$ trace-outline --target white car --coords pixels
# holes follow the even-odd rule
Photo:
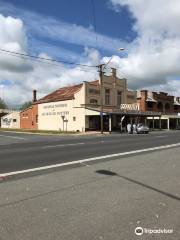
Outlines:
[[[138,124],[137,127],[136,132],[137,130],[137,134],[144,133],[148,134],[149,132],[149,127],[143,124]]]

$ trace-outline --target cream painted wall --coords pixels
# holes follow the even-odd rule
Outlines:
[[[76,103],[76,100],[66,100],[68,101],[63,101],[47,103],[39,104],[38,111],[38,116],[39,121],[38,124],[38,128],[41,130],[45,130],[72,131],[84,131],[85,129],[85,109],[81,108],[78,107],[78,103]],[[63,122],[63,118],[64,116],[64,120]]]
[[[110,89],[110,106],[117,106],[117,91],[121,91],[122,93],[122,100],[121,98],[122,103],[126,103],[126,79],[113,78],[113,76],[108,76],[104,75],[103,78],[103,103],[105,106],[105,90],[106,88]],[[90,99],[95,99],[97,100],[97,104],[100,105],[100,94],[90,93],[89,90],[90,89],[100,90],[100,86],[92,83],[91,82],[87,82],[85,83],[86,89],[86,104],[90,104]]]
[[[129,90],[128,89],[126,94],[127,96],[126,103],[129,104],[137,103],[137,91]]]
[[[83,82],[82,86],[80,90],[74,94],[74,99],[72,100],[61,101],[57,102],[45,103],[39,104],[38,111],[39,120],[38,125],[40,130],[43,130],[80,131],[80,132],[85,131],[85,128],[88,128],[89,124],[88,116],[93,115],[99,115],[99,112],[93,111],[88,110],[84,108],[84,106],[90,104],[90,99],[97,99],[99,105],[100,103],[100,94],[90,93],[89,89],[101,90],[99,85],[87,82]],[[103,76],[104,105],[105,103],[105,90],[106,88],[110,89],[110,106],[117,106],[117,92],[118,90],[122,92],[122,104],[127,103],[127,98],[126,79],[115,78],[112,76]],[[64,125],[62,116],[65,116],[64,121],[65,119]]]
[[[11,113],[10,113],[6,115],[1,118],[1,127],[4,128],[20,128],[20,113],[18,112],[13,112]]]

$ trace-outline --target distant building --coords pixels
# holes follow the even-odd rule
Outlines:
[[[20,114],[20,128],[23,129],[38,129],[38,105],[33,104],[32,106],[26,109],[21,111]]]
[[[143,111],[149,111],[162,112],[163,114],[176,113],[180,112],[180,103],[179,98],[175,98],[174,96],[168,95],[168,93],[162,92],[153,92],[146,90],[140,90],[142,91],[138,91],[137,97],[140,108]]]
[[[1,118],[5,115],[11,112],[11,110],[7,109],[0,109],[0,128],[1,126]]]
[[[180,125],[180,120],[178,114],[179,112],[180,114],[180,98],[169,95],[165,92],[153,92],[146,90],[142,90],[137,92],[137,101],[141,110],[144,111],[150,111],[157,112],[161,113],[161,121],[160,123],[159,118],[148,117],[149,122],[149,126],[152,128],[162,128],[167,129],[171,128],[173,129],[177,127],[177,125]]]
[[[16,129],[20,128],[20,113],[17,111],[13,111],[5,115],[1,118],[1,128],[13,128],[15,129],[18,128]]]

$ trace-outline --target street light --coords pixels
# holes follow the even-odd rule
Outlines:
[[[125,48],[119,48],[116,50],[121,51],[125,50]]]
[[[103,73],[104,70],[111,61],[113,59],[114,55],[113,55],[106,64],[102,64],[98,66],[99,68],[100,85],[100,111],[101,127],[101,134],[103,134],[103,75],[104,71]],[[125,48],[119,48],[116,50],[121,51],[125,50]]]

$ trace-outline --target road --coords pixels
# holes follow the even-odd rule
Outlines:
[[[180,240],[180,180],[179,176],[180,164],[180,147],[171,148],[132,154],[114,159],[108,158],[108,161],[97,161],[95,165],[90,162],[78,167],[44,173],[33,176],[19,178],[0,182],[0,240],[8,240],[112,240]],[[7,152],[0,155],[1,164],[6,170],[19,169],[24,167],[42,164],[51,164],[51,159],[56,162],[67,160],[61,156],[61,152],[71,160],[88,156],[93,156],[141,148],[179,142],[179,132],[168,133],[154,133],[148,136],[121,136],[117,135],[100,137],[85,137],[75,138],[69,137],[65,139],[60,137],[23,136],[27,140],[17,139],[8,139],[4,148]],[[55,145],[85,142],[84,146],[61,146],[50,148],[40,149],[45,146],[54,146]],[[169,230],[171,233],[145,233],[145,229],[156,230]],[[135,227],[142,227],[144,231],[143,236],[136,236]],[[40,157],[47,155],[44,163],[42,158],[40,163]],[[7,166],[1,156],[6,156]],[[27,166],[22,164],[24,158]],[[10,161],[7,159],[10,152]],[[101,139],[106,143],[100,143]],[[70,149],[74,154],[69,153]],[[28,160],[33,162],[28,164]]]
[[[70,136],[63,136],[47,135],[22,134],[6,132],[0,132],[0,174],[19,171],[53,165],[59,164],[97,157],[110,155],[110,158],[118,158],[111,155],[120,153],[166,145],[180,143],[180,131],[164,131],[160,132],[154,132],[147,135],[137,135],[115,134],[100,136],[102,135],[76,136],[78,135]]]

